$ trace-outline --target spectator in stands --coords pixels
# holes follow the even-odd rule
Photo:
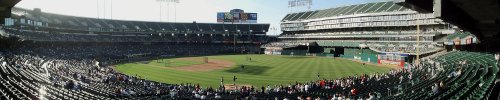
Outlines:
[[[77,82],[73,83],[75,84],[73,90],[80,91],[80,87],[81,87],[79,83]]]
[[[496,63],[498,66],[498,62],[500,61],[500,53],[496,53],[494,56],[496,61],[497,61]]]
[[[449,78],[457,76],[457,75],[456,71],[452,71],[447,77]]]
[[[136,92],[132,90],[129,90],[129,94],[132,96],[136,96]]]
[[[270,85],[267,85],[265,93],[268,94],[270,93],[272,89]]]
[[[172,89],[169,94],[170,94],[170,97],[173,98],[176,96],[177,92],[177,90],[176,89]],[[217,93],[216,96],[217,98]]]
[[[310,88],[309,84],[307,84],[304,86],[304,90],[307,94],[308,93]]]
[[[335,100],[343,100],[342,96],[339,92],[338,94],[337,92]]]
[[[296,100],[302,100],[303,99],[302,95],[298,95],[300,96],[297,96]]]
[[[459,68],[456,73],[456,76],[460,76],[462,73],[462,68]]]
[[[216,99],[220,99],[222,97],[217,93],[216,93],[214,98]]]
[[[336,99],[336,94],[331,95],[333,96],[329,96],[332,97],[327,100],[336,100],[337,98]]]
[[[404,76],[402,74],[399,78],[400,82],[399,80],[400,85],[403,81],[404,79]]]
[[[128,93],[128,89],[119,89],[121,90],[120,93],[122,96],[127,96],[127,97],[131,95]]]
[[[197,93],[195,93],[194,96],[195,98],[200,99],[201,97],[201,95]]]
[[[120,88],[116,88],[114,91],[116,95],[117,94],[121,95],[122,91]]]
[[[66,81],[65,88],[68,89],[73,89],[74,87],[74,82],[72,81]]]
[[[369,98],[366,100],[376,100],[376,98],[374,94],[373,93],[369,93]]]
[[[432,89],[432,93],[435,94],[439,93],[439,87],[440,87],[438,83],[433,83],[435,84],[431,87]]]
[[[356,88],[352,88],[350,92],[352,98],[353,97],[355,97],[357,94],[358,90]],[[353,98],[353,99],[354,99],[354,98]]]
[[[446,91],[448,88],[448,86],[442,81],[440,81],[439,84],[439,91]]]
[[[207,99],[207,95],[203,94],[204,95],[201,95],[200,99],[204,100]]]

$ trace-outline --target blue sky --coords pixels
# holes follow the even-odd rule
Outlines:
[[[86,17],[127,20],[152,21],[158,21],[169,22],[190,22],[195,21],[199,22],[216,23],[216,12],[227,12],[232,9],[242,9],[246,12],[251,12],[258,13],[258,23],[270,23],[272,27],[279,28],[279,21],[288,13],[292,12],[305,11],[305,8],[292,9],[288,8],[288,0],[180,0],[180,3],[176,4],[160,3],[155,0],[23,0],[17,4],[16,7],[31,9],[36,8],[41,8],[43,12],[48,12],[60,14]],[[388,0],[313,0],[312,10],[322,9],[364,3],[386,1]],[[279,31],[270,31],[268,34],[272,35],[279,34]]]

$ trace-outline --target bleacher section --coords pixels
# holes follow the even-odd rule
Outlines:
[[[111,34],[98,34],[78,33],[56,32],[37,31],[29,30],[20,30],[12,28],[5,28],[7,33],[13,36],[19,37],[24,40],[41,41],[57,41],[86,42],[163,42],[194,43],[234,43],[235,41],[238,43],[245,43],[249,44],[252,43],[256,44],[263,43],[267,42],[266,37],[267,36],[257,35],[243,34],[239,35],[229,34],[191,34],[173,33],[169,34],[161,33],[150,34],[136,33],[121,33],[119,32]]]
[[[336,40],[338,41],[319,41],[317,42],[319,46],[330,47],[360,47],[361,41],[342,41]]]
[[[312,44],[312,42],[302,41],[282,41],[278,42],[275,42],[269,43],[262,45],[263,48],[268,47],[273,47],[288,48],[294,47],[301,46],[299,45],[305,46],[309,44]]]
[[[498,65],[493,64],[495,63],[493,56],[494,55],[488,54],[471,52],[455,51],[442,56],[437,57],[432,59],[433,62],[440,63],[437,69],[443,71],[439,71],[433,76],[427,80],[421,80],[421,82],[403,84],[407,87],[402,90],[400,95],[387,97],[387,99],[451,99],[455,100],[462,99],[476,99],[474,100],[488,98],[487,91],[491,90],[493,82],[497,77],[496,76],[499,70]],[[434,87],[432,83],[440,84],[439,81],[441,81],[444,83],[444,87],[438,86],[437,92],[432,92]],[[452,76],[454,72],[462,73],[456,76]],[[431,64],[426,65],[427,66],[435,66]],[[467,63],[460,63],[464,61]]]
[[[446,45],[465,45],[474,44],[478,43],[478,41],[477,37],[469,32],[456,32],[458,33],[451,34],[447,36],[442,38],[441,41],[444,41]]]
[[[462,39],[468,36],[473,35],[469,32],[465,32],[461,33],[457,33],[453,34],[447,36],[446,39],[449,40]]]
[[[416,55],[417,53],[417,47],[419,50],[418,54],[423,54],[432,53],[443,50],[445,49],[441,47],[438,47],[437,45],[429,43],[420,43],[418,47],[417,44],[418,43],[368,43],[369,48],[373,50],[378,52],[397,53],[403,53]]]

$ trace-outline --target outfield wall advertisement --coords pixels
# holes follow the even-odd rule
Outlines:
[[[281,54],[283,50],[283,48],[275,47],[266,47],[265,51],[264,52],[265,54],[270,55],[281,55]]]
[[[404,54],[397,54],[387,53],[383,53],[378,55],[378,62],[379,64],[396,65],[400,67],[404,67],[405,63],[405,59],[410,55]]]

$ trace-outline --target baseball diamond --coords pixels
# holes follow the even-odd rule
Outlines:
[[[233,76],[238,76],[237,84],[249,84],[258,87],[270,85],[285,85],[298,82],[306,82],[318,80],[317,79],[316,73],[320,73],[320,78],[328,79],[332,79],[344,77],[351,75],[356,75],[380,73],[386,73],[392,68],[397,69],[398,67],[387,65],[371,65],[373,64],[364,65],[361,63],[340,58],[318,57],[294,56],[253,55],[221,55],[217,56],[208,56],[209,60],[209,63],[218,63],[215,68],[214,65],[204,66],[191,69],[185,69],[182,67],[191,67],[195,65],[208,65],[206,64],[200,64],[202,57],[187,57],[163,59],[164,60],[172,60],[169,63],[176,65],[176,61],[192,60],[192,65],[187,65],[172,67],[168,67],[169,64],[164,65],[156,63],[156,60],[151,60],[149,64],[139,63],[131,63],[116,65],[116,70],[132,76],[139,76],[149,80],[153,80],[161,82],[176,84],[187,83],[192,83],[199,84],[206,87],[216,87],[220,86],[220,80],[222,76],[229,79]],[[247,61],[246,57],[252,58],[252,61]],[[245,69],[241,70],[240,65],[244,65]],[[229,84],[234,82],[230,81],[226,81]],[[182,64],[186,62],[178,62]],[[225,64],[229,62],[232,64]]]

